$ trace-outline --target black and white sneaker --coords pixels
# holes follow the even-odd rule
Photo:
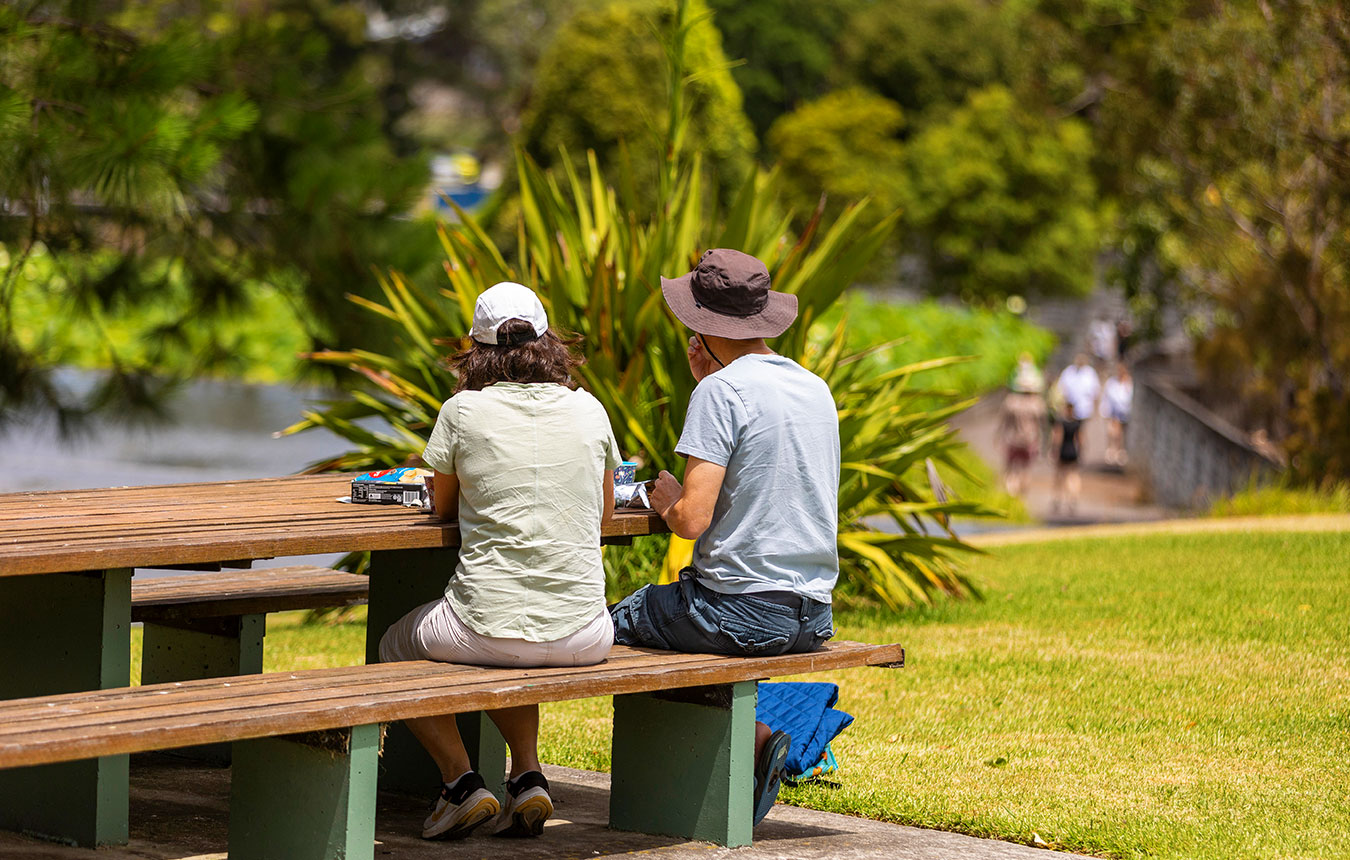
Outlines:
[[[552,816],[554,809],[548,789],[548,782],[540,771],[528,771],[507,782],[507,806],[500,817],[496,835],[506,837],[538,837],[543,831],[545,822]]]
[[[468,771],[452,784],[443,785],[434,803],[432,812],[424,823],[423,839],[452,840],[465,838],[476,828],[497,815],[500,810],[500,803],[488,789],[481,775],[474,771]]]

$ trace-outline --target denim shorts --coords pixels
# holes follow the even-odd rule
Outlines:
[[[616,644],[695,653],[710,653],[737,656],[767,656],[814,651],[833,636],[831,605],[785,591],[725,594],[710,589],[695,579],[690,568],[683,570],[679,582],[662,585],[647,585],[609,608],[614,622]]]

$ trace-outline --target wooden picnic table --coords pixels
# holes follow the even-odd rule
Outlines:
[[[245,566],[252,559],[365,550],[372,550],[366,660],[373,663],[383,630],[412,608],[440,596],[453,569],[459,529],[412,507],[342,504],[352,475],[338,474],[174,485],[0,494],[0,641],[6,665],[0,676],[0,700],[127,686],[130,678],[131,576],[134,568],[203,565]],[[0,771],[0,826],[63,833],[81,844],[116,844],[126,839],[128,757],[110,757]],[[388,736],[382,760],[382,783],[420,789],[439,780],[432,764],[400,726]],[[602,542],[619,542],[668,530],[656,513],[620,511],[603,529]],[[464,729],[468,746],[501,744],[485,718]]]
[[[348,494],[351,475],[338,474],[172,485],[0,494],[0,577],[104,569],[166,566],[362,550],[396,550],[458,547],[459,535],[456,523],[443,523],[416,509],[390,505],[352,505],[335,501]],[[611,540],[668,531],[655,512],[619,511],[604,530],[604,538]]]

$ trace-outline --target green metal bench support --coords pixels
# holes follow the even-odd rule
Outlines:
[[[379,643],[386,630],[414,608],[443,596],[446,584],[455,569],[457,548],[378,551],[371,554],[366,653],[367,664],[377,664]],[[433,761],[404,725],[395,722],[388,727],[380,763],[381,788],[426,795],[442,778]],[[498,731],[482,711],[457,715],[458,726],[473,766],[500,800],[504,799],[506,744]]]
[[[0,700],[127,686],[130,668],[130,569],[114,569],[81,573],[0,577],[0,652],[6,657],[0,676]],[[85,847],[126,844],[128,837],[128,755],[0,771],[0,828],[21,831]]]
[[[149,621],[143,623],[142,684],[149,684],[260,673],[263,669],[263,647],[267,617],[260,613],[213,618]],[[230,744],[211,744],[173,751],[177,755],[226,766],[230,761]]]
[[[751,845],[756,681],[710,687],[615,696],[610,807],[610,827],[712,842],[730,848]]]
[[[372,860],[374,855],[377,771],[380,745],[380,725],[365,725],[342,731],[241,741],[234,745],[230,805],[229,857],[233,860]]]

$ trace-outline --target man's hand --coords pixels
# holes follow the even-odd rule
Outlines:
[[[688,361],[691,372],[696,382],[700,382],[707,376],[719,369],[717,363],[708,353],[699,337],[695,335],[690,337],[687,352]]]
[[[654,509],[664,518],[667,513],[680,498],[682,494],[682,487],[680,483],[670,472],[664,470],[659,473],[649,499]]]
[[[691,455],[688,459],[683,487],[669,472],[661,472],[649,499],[675,535],[692,540],[696,539],[709,527],[725,473],[725,468]]]

